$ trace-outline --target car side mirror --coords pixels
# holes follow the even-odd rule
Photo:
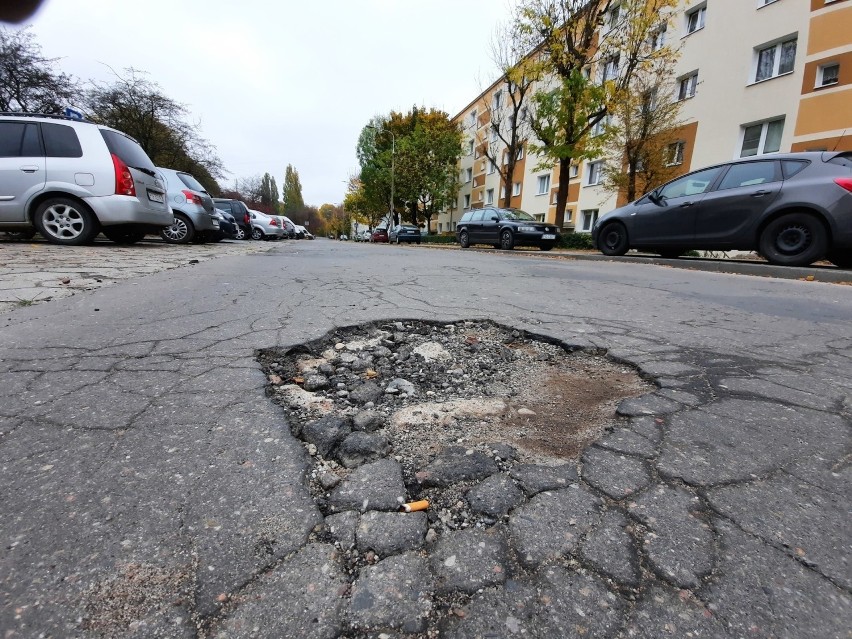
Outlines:
[[[499,217],[497,216],[493,216],[489,219],[491,219],[491,221],[499,221]]]
[[[661,205],[663,200],[658,191],[653,191],[647,195],[650,201],[657,205]]]

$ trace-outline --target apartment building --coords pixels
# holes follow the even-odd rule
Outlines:
[[[682,0],[667,30],[657,36],[681,52],[670,87],[681,104],[679,136],[668,152],[677,174],[738,157],[776,152],[824,149],[852,150],[852,0]],[[505,107],[507,84],[500,78],[453,118],[464,130],[465,148],[460,163],[461,187],[455,207],[433,220],[433,232],[454,231],[458,220],[467,209],[502,204],[502,188],[511,190],[511,205],[551,223],[555,219],[558,167],[541,167],[541,159],[524,150],[519,153],[513,184],[503,185],[497,168],[484,156],[485,145],[495,141],[491,119]],[[624,203],[619,194],[606,191],[601,185],[603,158],[573,165],[564,225],[566,230],[589,232],[598,216]],[[596,77],[606,78],[615,69],[595,69]]]

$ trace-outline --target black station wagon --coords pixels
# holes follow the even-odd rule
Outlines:
[[[516,246],[536,246],[545,252],[550,250],[559,242],[560,236],[555,225],[537,221],[529,214],[518,209],[494,208],[484,208],[469,211],[463,215],[457,226],[457,238],[462,248],[467,248],[473,244],[488,244],[498,248],[509,250]]]

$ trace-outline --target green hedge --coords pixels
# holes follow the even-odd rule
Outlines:
[[[595,249],[590,233],[564,233],[561,237],[560,248],[571,249]]]
[[[425,243],[448,244],[452,244],[457,243],[457,240],[455,234],[432,234],[428,235],[421,235],[421,241]]]

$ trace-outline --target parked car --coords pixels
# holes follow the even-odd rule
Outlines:
[[[393,227],[388,234],[388,242],[393,243],[400,244],[404,242],[410,243],[415,242],[420,245],[421,241],[421,233],[419,227],[409,224],[401,224]]]
[[[251,236],[252,240],[270,240],[281,239],[285,234],[285,230],[281,221],[278,216],[266,214],[260,211],[248,209],[252,225]]]
[[[76,245],[88,243],[100,232],[113,241],[130,244],[173,223],[173,216],[167,200],[164,185],[149,157],[134,139],[117,130],[90,122],[59,116],[17,113],[0,113],[0,231],[19,231],[31,235],[36,229],[47,241],[55,244]]]
[[[367,229],[359,232],[353,235],[354,241],[359,242],[369,242],[371,238],[372,233]]]
[[[514,246],[536,246],[545,251],[551,250],[561,238],[556,225],[538,221],[527,213],[519,209],[489,208],[467,211],[459,221],[457,227],[457,238],[462,248],[467,248],[474,244],[487,244],[510,251]]]
[[[375,229],[371,235],[370,241],[376,243],[388,243],[388,232],[386,228],[380,227]]]
[[[852,268],[852,153],[806,152],[750,157],[701,169],[672,180],[636,201],[602,216],[592,228],[592,238],[605,255],[622,255],[633,247],[674,257],[689,249],[757,251],[772,264],[804,266],[825,257],[842,268]]]
[[[297,239],[313,239],[313,236],[308,232],[306,227],[301,225],[295,225],[295,230]]]
[[[244,203],[238,200],[219,198],[213,198],[214,206],[232,215],[236,221],[238,227],[236,231],[237,235],[236,239],[243,240],[251,238],[251,220],[248,209]]]
[[[345,234],[340,234],[337,239],[341,241],[347,241],[349,240],[349,236]]]
[[[159,231],[162,239],[169,243],[189,243],[195,240],[210,240],[219,229],[219,220],[214,214],[214,208],[211,196],[197,180],[189,173],[161,167],[157,167],[157,173],[163,180],[166,187],[167,199],[173,211],[174,221],[172,225]]]
[[[219,221],[219,229],[213,232],[211,241],[215,242],[219,242],[225,239],[237,239],[237,230],[238,226],[236,221],[232,215],[218,208],[213,208],[214,215]]]
[[[315,236],[306,229],[304,229],[304,239],[310,240],[314,240]]]

